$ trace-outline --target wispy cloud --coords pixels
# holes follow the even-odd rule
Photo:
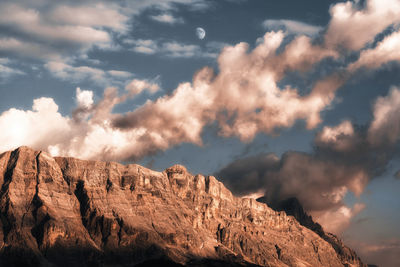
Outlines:
[[[68,15],[64,21],[52,20],[54,16],[61,16],[56,14],[52,14],[52,11],[44,11],[21,5],[15,4],[5,3],[0,4],[0,25],[4,26],[13,30],[16,34],[3,39],[3,43],[7,40],[17,46],[23,46],[24,43],[29,42],[34,44],[34,46],[42,46],[44,50],[55,51],[62,54],[62,49],[67,43],[71,48],[80,49],[86,49],[96,44],[105,44],[111,42],[111,38],[108,32],[97,27],[110,26],[108,23],[102,24],[99,22],[90,21],[90,15],[83,25],[77,23],[79,19],[75,20],[70,17],[67,21]],[[17,53],[23,50],[12,49],[13,46],[3,44],[0,49],[9,50]],[[96,15],[104,15],[105,7],[100,7],[100,14],[96,13],[97,8],[93,8],[90,12],[95,13],[92,18]],[[29,50],[25,49],[23,55],[29,53]],[[35,57],[35,53],[30,53],[30,57]],[[121,17],[121,20],[126,20],[126,17]],[[115,29],[120,28],[119,24]],[[79,14],[79,10],[75,10]]]
[[[150,16],[150,18],[156,21],[163,23],[171,24],[171,25],[175,24],[184,23],[184,21],[183,19],[178,17],[174,17],[172,14],[168,13],[165,13],[161,14]]]
[[[167,41],[163,42],[154,40],[148,40],[139,39],[137,40],[129,39],[124,41],[124,43],[130,46],[132,46],[131,50],[138,53],[146,54],[150,55],[157,54],[161,56],[175,58],[200,58],[205,57],[216,58],[222,47],[208,46],[204,49],[198,45],[190,44],[185,44],[174,41]]]
[[[290,33],[295,34],[303,34],[313,36],[313,35],[317,35],[323,28],[324,27],[313,25],[298,21],[293,20],[289,20],[279,19],[280,20],[272,19],[267,19],[269,20],[265,20],[262,24],[265,29],[270,30],[285,30]]]
[[[177,5],[196,6],[208,8],[207,2],[202,0],[129,1],[123,4],[121,2],[99,1],[94,2],[89,0],[85,0],[78,3],[72,4],[66,1],[26,1],[18,2],[5,0],[0,3],[0,26],[6,28],[0,39],[0,50],[19,57],[27,57],[46,61],[57,59],[75,57],[85,55],[94,47],[104,49],[115,48],[114,37],[126,34],[131,27],[129,22],[142,12],[153,7],[161,13],[151,18],[161,22],[173,24],[182,22],[181,18],[174,17],[171,12]]]
[[[133,74],[125,71],[117,70],[105,70],[88,66],[74,66],[62,61],[51,61],[45,64],[46,69],[54,76],[60,79],[70,81],[77,83],[85,80],[89,80],[94,83],[101,86],[107,85],[118,85],[125,82],[127,78],[128,79],[133,77]]]
[[[0,58],[0,77],[3,79],[5,79],[15,75],[22,75],[26,74],[24,72],[20,70],[10,66],[12,61],[7,58]]]

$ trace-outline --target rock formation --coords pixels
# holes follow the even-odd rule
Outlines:
[[[0,266],[197,266],[347,266],[363,266],[361,262],[345,262],[330,244],[317,234],[300,224],[293,216],[289,216],[283,211],[278,212],[255,200],[235,197],[214,176],[192,175],[182,166],[175,165],[162,172],[156,172],[135,164],[125,166],[114,162],[87,161],[71,158],[52,157],[45,152],[35,151],[25,146],[11,152],[0,154]]]
[[[267,204],[273,209],[277,211],[284,211],[288,215],[292,216],[303,226],[313,231],[330,244],[332,245],[341,261],[344,265],[357,266],[364,266],[361,260],[353,250],[344,245],[342,241],[336,236],[334,234],[325,232],[321,226],[321,225],[313,221],[312,217],[306,213],[297,198],[291,198],[275,203],[268,203],[267,198],[263,197],[257,199],[257,201]]]

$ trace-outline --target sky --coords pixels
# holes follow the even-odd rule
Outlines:
[[[400,196],[400,0],[367,0],[339,1],[317,0],[227,0],[99,1],[1,0],[0,9],[0,152],[26,145],[49,152],[54,156],[71,156],[84,159],[117,161],[125,164],[136,163],[161,171],[176,163],[185,165],[191,172],[217,176],[238,196],[265,196],[272,202],[296,196],[309,213],[328,230],[338,235],[361,256],[364,262],[384,266],[400,266]],[[199,38],[197,27],[205,30],[205,38]]]

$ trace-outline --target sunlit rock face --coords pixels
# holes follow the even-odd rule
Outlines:
[[[361,262],[344,262],[331,245],[314,232],[303,226],[293,217],[287,215],[284,211],[278,212],[252,199],[234,197],[228,189],[213,176],[192,175],[182,165],[175,165],[160,173],[134,164],[126,166],[112,162],[85,161],[72,158],[53,158],[44,152],[36,151],[24,146],[16,150],[0,154],[0,209],[0,266],[182,266],[364,266]]]

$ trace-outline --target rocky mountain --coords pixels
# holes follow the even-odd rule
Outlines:
[[[0,154],[0,266],[232,266],[365,266],[359,261],[350,261],[341,257],[330,243],[310,229],[301,225],[293,216],[289,216],[283,211],[276,211],[264,204],[251,199],[234,197],[214,176],[192,175],[182,166],[175,165],[162,172],[156,172],[138,165],[123,165],[112,162],[87,161],[71,158],[52,157],[44,152],[36,151],[26,147],[21,147],[16,150]]]
[[[342,241],[334,234],[325,232],[320,224],[314,222],[311,216],[306,213],[297,198],[291,198],[278,202],[269,202],[266,197],[262,197],[257,199],[257,201],[267,204],[273,209],[277,211],[284,211],[288,215],[292,216],[303,226],[311,230],[317,234],[331,245],[335,250],[338,256],[344,265],[349,264],[357,266],[364,266],[361,260],[353,250],[344,245]]]

